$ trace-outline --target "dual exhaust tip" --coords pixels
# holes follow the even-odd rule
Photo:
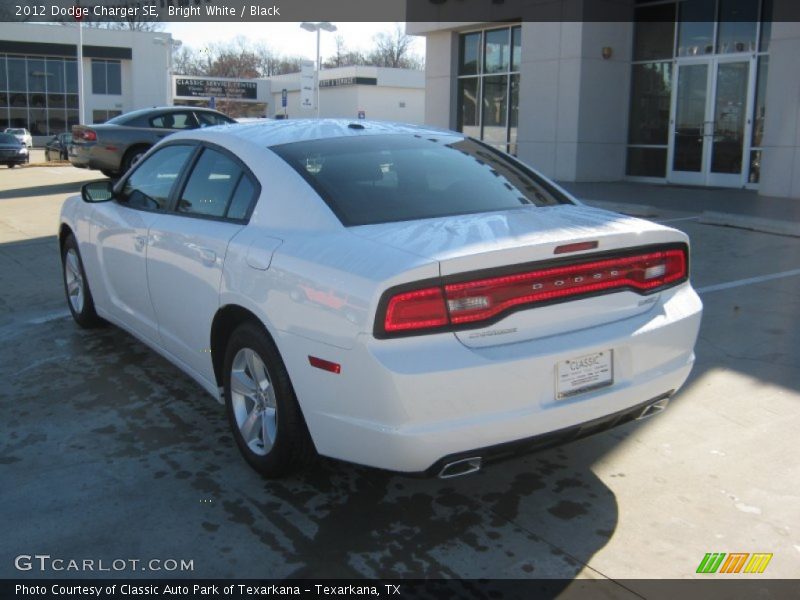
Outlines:
[[[667,395],[653,402],[645,407],[642,411],[634,420],[642,420],[653,416],[663,411],[668,405],[671,397]]]
[[[458,460],[445,464],[438,475],[438,479],[448,479],[462,476],[474,473],[480,470],[482,463],[482,457],[472,457]]]
[[[478,456],[456,460],[444,465],[438,475],[438,479],[448,479],[476,473],[481,469],[483,458]],[[667,395],[644,407],[639,415],[634,418],[634,420],[641,420],[649,418],[662,412],[668,405],[671,397]]]

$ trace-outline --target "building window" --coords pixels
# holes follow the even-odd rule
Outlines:
[[[758,183],[761,160],[761,148],[765,114],[764,98],[767,74],[773,0],[637,0],[635,9],[626,175],[636,177],[667,178],[669,146],[675,154],[673,165],[680,164],[679,171],[697,171],[702,168],[700,154],[696,147],[693,154],[687,150],[689,135],[679,132],[680,124],[674,124],[676,135],[672,141],[672,119],[679,120],[670,110],[674,94],[678,114],[694,114],[693,122],[706,126],[706,109],[714,114],[734,113],[719,103],[728,96],[748,98],[748,80],[739,62],[752,60],[752,68],[757,69],[752,120],[742,113],[738,118],[749,124],[749,148],[740,146],[742,160],[730,162],[734,171],[740,173],[743,159],[746,182]],[[706,83],[712,71],[717,78],[715,90],[706,93]],[[730,172],[712,161],[709,170],[717,174]],[[739,66],[737,70],[719,61],[718,57]],[[687,80],[693,75],[703,75],[695,84]],[[708,109],[705,104],[715,97],[717,102]],[[741,59],[726,56],[742,53]],[[721,121],[729,129],[737,129]]]
[[[34,57],[0,54],[0,128],[11,127],[24,127],[37,136],[55,135],[70,130],[78,121],[77,69],[76,60],[62,57]]]
[[[669,132],[670,106],[672,87],[672,61],[635,63],[632,70],[628,139],[629,146],[627,170],[627,174],[633,176],[666,177],[666,162]]]
[[[110,119],[120,115],[122,111],[116,110],[92,110],[92,120],[93,124],[100,124],[104,123]]]
[[[101,60],[93,59],[91,64],[92,78],[92,93],[99,95],[121,95],[121,61]]]
[[[503,151],[516,155],[521,48],[521,26],[516,26],[465,33],[460,36],[457,91],[456,122],[457,129],[469,136],[477,138]]]

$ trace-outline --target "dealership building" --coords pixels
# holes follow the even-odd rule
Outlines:
[[[2,22],[0,26],[0,131],[6,127],[24,127],[30,130],[36,143],[41,143],[46,137],[68,130],[80,121],[77,59],[78,55],[79,31],[76,24],[39,24]],[[172,40],[170,34],[133,31],[115,31],[83,27],[83,79],[85,122],[96,123],[137,108],[171,103],[169,70]]]
[[[320,75],[320,117],[325,118],[362,118],[422,124],[425,118],[425,75],[423,71],[369,66],[349,66],[321,70]],[[317,110],[301,107],[301,77],[300,72],[270,77],[272,97],[270,117],[279,117],[284,114],[292,118],[307,118],[316,116]]]
[[[458,22],[458,3],[438,3],[428,10],[439,20],[407,23],[407,33],[426,36],[425,122],[462,131],[519,156],[548,175],[563,181],[607,181],[630,180],[689,185],[757,189],[761,195],[800,198],[800,22],[787,20],[798,4],[795,0],[638,0],[627,2],[584,0],[510,0],[493,4],[485,22]],[[557,22],[560,14],[584,21]]]
[[[172,72],[171,49],[176,43],[169,33],[83,28],[83,61],[84,119],[79,114],[78,56],[79,28],[74,24],[4,23],[0,24],[0,131],[8,126],[29,128],[37,145],[80,122],[101,123],[119,114],[144,107],[170,105],[211,106],[234,117],[315,118],[316,107],[300,107],[300,73],[257,79],[238,79],[183,75]],[[365,118],[420,123],[424,121],[425,75],[422,71],[358,66],[322,70],[320,77],[320,113],[322,117]]]

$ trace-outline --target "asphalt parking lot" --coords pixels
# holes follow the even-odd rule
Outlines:
[[[800,572],[800,451],[795,439],[800,426],[800,238],[700,224],[689,211],[668,215],[669,224],[688,232],[693,242],[693,281],[706,306],[692,378],[662,415],[567,445],[495,465],[475,475],[453,480],[415,480],[327,460],[303,475],[279,482],[260,479],[238,456],[221,407],[177,369],[117,328],[82,332],[66,314],[55,233],[61,201],[94,175],[67,166],[0,170],[0,519],[2,526],[0,577],[57,576],[65,573],[20,573],[13,565],[18,554],[45,554],[63,558],[192,560],[194,572],[124,572],[119,575],[275,578],[290,576],[322,577],[607,578],[614,580],[691,577],[706,552],[766,552],[775,555],[762,577],[792,578]],[[636,591],[636,581],[625,581],[627,589]]]

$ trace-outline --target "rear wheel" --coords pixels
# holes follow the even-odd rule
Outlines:
[[[265,477],[274,478],[289,474],[310,461],[316,454],[287,372],[277,349],[261,326],[251,323],[245,323],[237,328],[231,336],[225,358],[224,391],[228,419],[238,447],[248,464]]]
[[[11,169],[12,169],[16,167],[16,164],[14,163],[7,163],[7,167]]]
[[[127,151],[123,159],[121,171],[123,173],[127,172],[132,166],[136,164],[149,149],[149,146],[135,146]]]
[[[66,239],[62,248],[62,268],[65,292],[69,309],[74,319],[81,327],[88,328],[95,327],[103,323],[96,313],[92,296],[90,292],[75,238],[71,233]]]

